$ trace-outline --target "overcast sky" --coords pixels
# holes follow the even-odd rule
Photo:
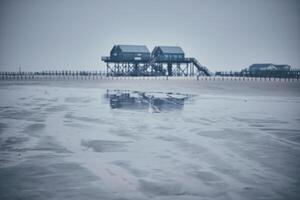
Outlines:
[[[108,54],[114,44],[146,44],[151,51],[155,45],[180,45],[188,56],[195,57],[212,71],[219,70],[239,70],[248,66],[253,63],[268,62],[289,64],[293,67],[300,67],[300,1],[296,0],[125,0],[0,0],[0,70],[17,70],[21,66],[23,70],[73,69],[92,70],[104,70],[105,66],[100,57]]]

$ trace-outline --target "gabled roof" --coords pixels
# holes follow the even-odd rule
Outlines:
[[[181,47],[177,46],[159,46],[157,47],[161,49],[163,53],[172,54],[184,54],[184,53]]]
[[[289,65],[282,64],[278,65],[275,65],[277,69],[290,68],[292,66]]]
[[[249,66],[249,69],[266,69],[272,67],[276,69],[276,70],[289,69],[290,69],[290,66],[288,65],[280,64],[280,65],[269,63],[263,63],[261,64],[253,64]]]
[[[263,63],[261,64],[253,64],[249,67],[254,68],[264,68],[274,64],[270,63]]]
[[[144,45],[117,45],[121,50],[122,52],[133,53],[150,53],[150,52],[146,46]]]

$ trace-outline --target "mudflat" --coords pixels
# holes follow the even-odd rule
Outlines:
[[[260,81],[198,81],[194,78],[169,78],[169,80],[135,80],[29,81],[0,81],[0,199],[173,199],[300,199],[300,82]]]

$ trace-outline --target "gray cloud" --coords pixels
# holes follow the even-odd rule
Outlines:
[[[183,0],[179,1],[163,0],[155,0],[151,1],[141,0],[113,1],[103,0],[96,1],[70,0],[55,1],[45,0],[1,0],[0,5],[0,70],[17,70],[20,65],[24,70],[69,69],[80,69],[105,70],[105,65],[101,61],[101,56],[108,55],[111,48],[115,43],[128,44],[145,44],[151,49],[156,45],[181,45],[188,56],[196,57],[201,63],[213,70],[238,70],[256,62],[290,63],[293,67],[300,67],[300,3],[296,0],[207,0]]]

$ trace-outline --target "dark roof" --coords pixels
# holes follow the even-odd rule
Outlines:
[[[261,64],[253,64],[249,66],[249,69],[261,69],[266,68],[270,66],[273,66],[278,70],[289,68],[291,67],[289,65],[281,64],[280,65],[269,63],[263,63]]]
[[[146,46],[144,45],[116,45],[119,46],[122,52],[135,53],[150,53],[150,52]]]
[[[264,63],[262,64],[253,64],[249,67],[254,68],[262,68],[267,67],[274,64],[270,63]]]
[[[280,69],[288,67],[288,68],[292,67],[290,65],[282,64],[278,65],[275,65],[276,68]]]
[[[159,46],[157,47],[161,49],[163,53],[172,54],[184,54],[184,53],[181,47],[177,46]]]

